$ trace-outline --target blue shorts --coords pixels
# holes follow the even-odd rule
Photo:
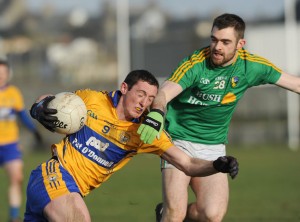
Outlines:
[[[11,143],[13,144],[0,145],[0,166],[1,166],[8,162],[12,160],[19,159],[23,158],[22,157],[22,154],[19,148],[18,143]]]
[[[45,162],[40,165],[34,170],[31,173],[27,187],[27,193],[26,210],[24,216],[24,221],[36,222],[40,222],[47,221],[43,215],[43,211],[47,204],[52,200],[60,196],[74,192],[80,193],[79,189],[76,183],[71,175],[61,166],[59,162],[56,158],[53,158]]]

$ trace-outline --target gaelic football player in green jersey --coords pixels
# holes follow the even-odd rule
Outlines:
[[[165,129],[170,134],[176,145],[191,156],[208,160],[213,160],[225,154],[225,145],[227,141],[228,128],[234,111],[238,102],[249,87],[265,84],[273,84],[300,94],[300,79],[284,72],[264,58],[250,53],[243,48],[246,42],[244,38],[245,23],[239,16],[232,14],[223,14],[215,19],[212,26],[210,46],[197,50],[180,62],[178,67],[164,83],[152,105],[152,109],[148,116],[138,130],[142,141],[146,143],[152,143],[162,130],[165,116]],[[162,166],[163,188],[163,204],[159,204],[156,209],[157,215],[157,221],[182,221],[186,219],[194,221],[222,221],[227,209],[229,194],[227,175],[219,173],[208,177],[190,177],[173,167],[170,163],[163,161]],[[190,184],[197,200],[187,206],[188,200],[187,188]],[[154,125],[161,125],[160,129]]]

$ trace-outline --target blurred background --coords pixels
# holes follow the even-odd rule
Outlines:
[[[300,2],[296,0],[267,0],[263,1],[215,0],[208,2],[193,0],[183,3],[179,0],[91,0],[87,1],[73,0],[0,0],[0,51],[9,55],[14,74],[12,83],[20,87],[24,95],[26,106],[29,108],[37,96],[43,93],[56,93],[62,91],[69,91],[80,88],[87,88],[113,90],[119,85],[129,71],[133,69],[147,69],[156,75],[161,82],[170,75],[182,58],[209,43],[210,30],[213,18],[224,12],[235,13],[241,16],[247,24],[246,35],[246,48],[251,52],[265,57],[282,69],[295,75],[299,74],[298,52],[300,48],[298,44],[300,38],[298,26],[300,18]],[[261,144],[265,143],[286,144],[292,149],[297,150],[299,146],[299,99],[297,94],[288,94],[285,90],[272,86],[263,86],[255,90],[250,89],[239,105],[232,122],[229,134],[230,144]],[[26,132],[22,135],[28,136]]]
[[[195,50],[208,45],[212,22],[215,17],[225,12],[239,14],[246,22],[246,49],[253,53],[263,56],[287,72],[296,75],[300,75],[299,49],[300,0],[253,0],[249,1],[231,0],[212,0],[208,1],[190,0],[57,0],[0,0],[0,54],[7,54],[14,73],[12,83],[21,89],[28,110],[39,95],[47,93],[55,93],[83,88],[90,88],[98,90],[115,90],[131,69],[146,69],[153,73],[161,82],[169,76],[176,67],[179,61]],[[274,86],[262,86],[248,91],[239,104],[230,127],[228,153],[237,156],[241,164],[241,173],[236,181],[230,181],[232,190],[229,211],[225,221],[279,221],[300,221],[299,204],[300,199],[299,152],[290,152],[299,149],[299,96]],[[148,157],[134,158],[133,163],[129,165],[86,199],[94,221],[154,221],[154,206],[161,200],[159,160],[156,156],[146,155]],[[35,146],[33,135],[21,126],[21,143],[25,151],[25,180],[28,179],[30,171],[39,163],[49,157],[50,144],[59,140],[61,135],[50,133],[39,124],[38,126],[44,138],[44,148]],[[5,221],[7,198],[1,198],[0,205],[0,221]],[[1,197],[6,196],[7,178],[1,172],[0,181]]]

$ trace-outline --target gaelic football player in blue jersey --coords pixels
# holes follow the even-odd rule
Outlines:
[[[11,76],[11,71],[6,57],[2,56],[0,59],[0,166],[4,168],[9,179],[8,197],[9,205],[9,221],[14,222],[19,221],[19,212],[22,201],[23,166],[22,155],[19,144],[19,128],[17,118],[20,118],[21,120],[28,129],[34,133],[36,141],[41,143],[41,137],[36,127],[30,118],[24,106],[23,97],[19,89],[15,86],[9,83]]]
[[[155,141],[151,144],[145,144],[140,139],[137,130],[147,113],[147,109],[152,103],[158,91],[158,82],[152,74],[144,70],[136,70],[130,72],[118,90],[110,92],[105,91],[79,90],[74,92],[83,99],[87,108],[88,117],[84,127],[74,134],[68,135],[60,142],[52,145],[52,158],[42,164],[32,171],[27,188],[27,200],[25,216],[25,221],[66,221],[87,222],[91,221],[90,215],[83,198],[104,182],[114,173],[123,167],[136,155],[140,153],[150,153],[160,156],[190,176],[206,176],[220,172],[227,173],[233,178],[238,174],[238,162],[234,157],[224,156],[214,161],[203,160],[190,157],[171,143],[170,139],[166,133],[162,133],[160,139]],[[48,109],[47,104],[55,97],[51,95],[45,95],[40,97],[31,109],[31,115],[52,132],[56,118],[52,116],[57,110]]]
[[[300,94],[300,79],[283,71],[264,58],[250,53],[243,48],[246,42],[244,38],[245,23],[239,16],[232,14],[223,14],[216,18],[213,23],[211,33],[211,42],[209,46],[196,51],[182,60],[169,78],[164,82],[153,103],[152,110],[145,119],[145,123],[141,125],[138,132],[141,136],[141,140],[151,144],[159,134],[162,128],[158,129],[148,122],[148,118],[155,124],[163,125],[164,117],[163,113],[167,110],[165,118],[165,128],[177,146],[193,157],[209,160],[214,160],[226,154],[225,147],[230,121],[238,102],[248,88],[264,84],[273,84]],[[218,173],[207,177],[191,177],[176,169],[170,162],[162,161],[163,191],[163,204],[159,204],[156,209],[157,215],[157,221],[178,221],[182,222],[185,218],[192,221],[222,221],[227,210],[229,195],[227,175]],[[188,199],[187,187],[190,185],[196,197],[196,202],[187,205]]]

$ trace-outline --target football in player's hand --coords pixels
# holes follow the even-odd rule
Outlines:
[[[57,113],[52,116],[57,116],[58,120],[55,122],[55,126],[54,131],[61,134],[71,134],[76,132],[80,130],[84,125],[86,121],[87,117],[87,110],[84,102],[79,96],[74,93],[70,92],[63,92],[56,94],[54,99],[49,102],[47,108],[56,109]]]

